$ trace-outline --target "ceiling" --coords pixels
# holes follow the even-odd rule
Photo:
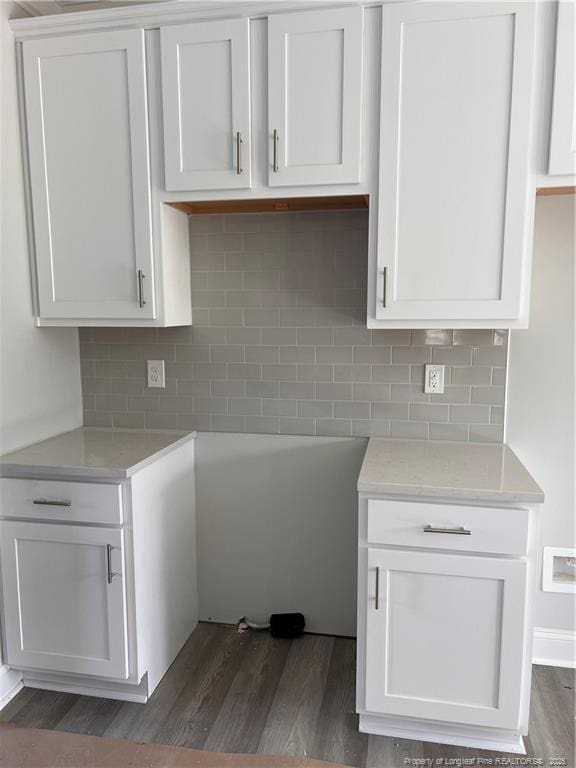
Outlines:
[[[134,5],[141,5],[145,3],[158,2],[164,2],[167,0],[16,0],[19,5],[30,14],[34,16],[75,12],[87,10],[100,10],[118,7]]]

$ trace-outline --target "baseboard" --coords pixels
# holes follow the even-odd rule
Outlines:
[[[107,698],[124,701],[144,704],[148,700],[147,687],[147,681],[144,677],[139,684],[130,684],[113,681],[107,681],[85,677],[75,679],[72,675],[44,672],[23,671],[23,683],[25,687],[76,694],[101,698]]]
[[[0,665],[0,710],[2,710],[9,702],[23,687],[22,676],[20,672],[11,669],[5,665]]]
[[[403,739],[500,752],[509,752],[522,755],[526,753],[522,736],[518,732],[507,731],[478,726],[468,726],[461,724],[430,721],[407,717],[379,716],[360,713],[359,718],[359,731],[365,733]]]
[[[533,635],[533,664],[571,668],[576,668],[576,632],[569,630],[556,630],[552,629],[535,627]]]

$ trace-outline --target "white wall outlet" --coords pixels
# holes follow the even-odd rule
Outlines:
[[[437,394],[444,392],[445,365],[425,365],[425,376],[424,393]]]
[[[576,549],[547,546],[543,548],[543,559],[542,590],[546,592],[563,592],[576,593]]]
[[[150,388],[165,388],[165,365],[164,360],[147,360],[147,386]]]

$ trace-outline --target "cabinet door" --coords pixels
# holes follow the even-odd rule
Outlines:
[[[550,143],[549,174],[576,174],[576,161],[575,64],[576,13],[574,0],[560,0],[558,8],[556,47],[554,77],[554,89]]]
[[[250,83],[249,19],[236,19],[161,28],[161,39],[165,161],[165,182],[167,190],[187,190],[246,188],[251,187]]]
[[[270,186],[353,183],[360,182],[362,82],[362,32],[363,12],[360,7],[333,10],[275,15],[268,18],[268,80],[270,152],[269,181]]]
[[[127,625],[124,570],[124,553],[123,532],[119,530],[66,525],[3,521],[0,525],[0,538],[7,660],[12,667],[46,670],[123,679],[128,678]]]
[[[534,43],[535,3],[415,3],[384,4],[382,11],[381,121],[377,272],[375,281],[377,319],[442,320],[514,319],[520,315],[524,259],[529,256],[531,244],[527,224],[530,115]]]
[[[366,710],[373,713],[400,715],[515,730],[519,725],[526,592],[526,561],[401,550],[394,551],[369,549],[367,571]]]
[[[146,93],[143,30],[130,30],[23,42],[23,59],[29,155],[40,316],[44,318],[142,319],[154,317],[154,309]]]

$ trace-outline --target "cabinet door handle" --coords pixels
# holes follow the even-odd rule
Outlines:
[[[107,583],[111,584],[114,576],[119,576],[122,574],[112,571],[112,550],[115,548],[110,544],[106,544],[106,553],[107,575]]]
[[[383,308],[386,308],[386,303],[387,281],[387,268],[385,265],[383,268],[383,293],[382,304]]]
[[[443,528],[435,527],[428,525],[423,528],[423,532],[428,533],[452,534],[461,535],[471,535],[471,531],[463,527],[449,528]]]
[[[380,605],[380,568],[376,566],[375,573],[375,609],[379,611]]]
[[[71,501],[66,499],[62,500],[33,499],[33,504],[38,505],[52,506],[71,507]]]
[[[236,152],[237,156],[236,171],[237,175],[241,175],[243,171],[242,167],[241,154],[242,141],[241,132],[237,130],[236,137]]]
[[[273,171],[277,173],[279,169],[278,160],[278,149],[279,135],[277,129],[273,129]]]
[[[138,279],[138,299],[139,307],[142,308],[145,306],[146,302],[144,298],[144,292],[143,283],[145,275],[141,269],[138,269],[137,273]]]

